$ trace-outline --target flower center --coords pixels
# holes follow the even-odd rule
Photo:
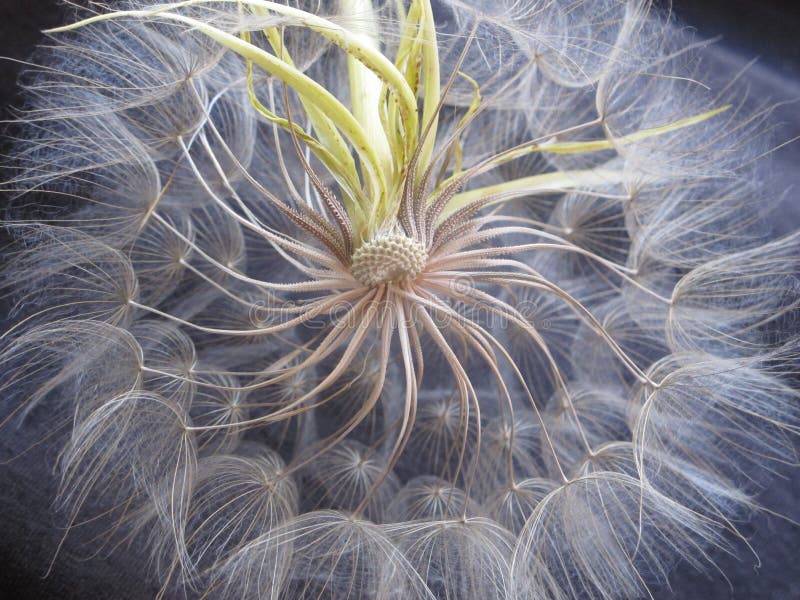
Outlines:
[[[417,241],[402,234],[396,233],[380,235],[368,241],[359,247],[353,254],[351,271],[356,280],[368,287],[372,287],[385,283],[402,281],[412,279],[418,275],[425,267],[428,257],[425,248]]]

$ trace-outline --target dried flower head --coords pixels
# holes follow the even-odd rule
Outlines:
[[[2,348],[4,428],[48,416],[59,444],[60,504],[72,529],[107,527],[100,539],[112,546],[123,538],[149,547],[164,597],[280,598],[631,599],[664,581],[677,556],[701,567],[752,502],[754,486],[773,461],[793,460],[792,435],[798,433],[797,392],[783,379],[796,352],[798,234],[771,241],[755,204],[767,198],[758,176],[768,109],[750,110],[735,85],[704,85],[694,46],[644,0],[428,1],[187,0],[163,4],[132,0],[111,7],[97,2],[74,23],[56,30],[28,74],[22,136],[14,151],[7,225],[16,240],[1,283],[15,301]]]

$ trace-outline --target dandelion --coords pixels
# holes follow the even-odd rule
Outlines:
[[[769,108],[750,106],[737,84],[705,85],[695,45],[644,0],[482,2],[274,2],[267,0],[188,0],[162,4],[133,0],[112,7],[98,2],[56,31],[25,76],[27,100],[11,164],[6,225],[14,239],[1,284],[14,305],[1,348],[3,429],[49,417],[59,449],[60,503],[69,531],[86,529],[115,552],[123,540],[149,548],[161,597],[284,598],[637,598],[666,581],[677,558],[705,568],[755,502],[752,495],[775,463],[794,461],[792,436],[800,432],[796,392],[787,380],[796,351],[798,234],[771,240],[758,215],[767,195],[759,185]]]

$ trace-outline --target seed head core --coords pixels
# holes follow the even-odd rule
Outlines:
[[[385,283],[398,282],[415,278],[425,267],[428,256],[424,247],[417,241],[401,233],[380,234],[362,245],[353,253],[351,271],[356,280],[368,287],[373,287]]]

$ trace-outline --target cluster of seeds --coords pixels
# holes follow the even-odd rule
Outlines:
[[[5,222],[14,241],[0,283],[13,306],[0,346],[2,435],[47,421],[47,444],[58,450],[59,509],[73,538],[125,553],[125,540],[150,553],[149,575],[165,598],[630,600],[665,582],[676,557],[703,568],[729,539],[772,463],[793,460],[799,395],[788,380],[797,351],[799,235],[772,240],[759,212],[773,200],[760,175],[768,110],[748,103],[732,84],[708,81],[694,44],[644,0],[334,2],[245,0],[188,0],[168,5],[132,0],[75,16],[83,20],[54,33],[24,75],[26,102],[10,167]]]

